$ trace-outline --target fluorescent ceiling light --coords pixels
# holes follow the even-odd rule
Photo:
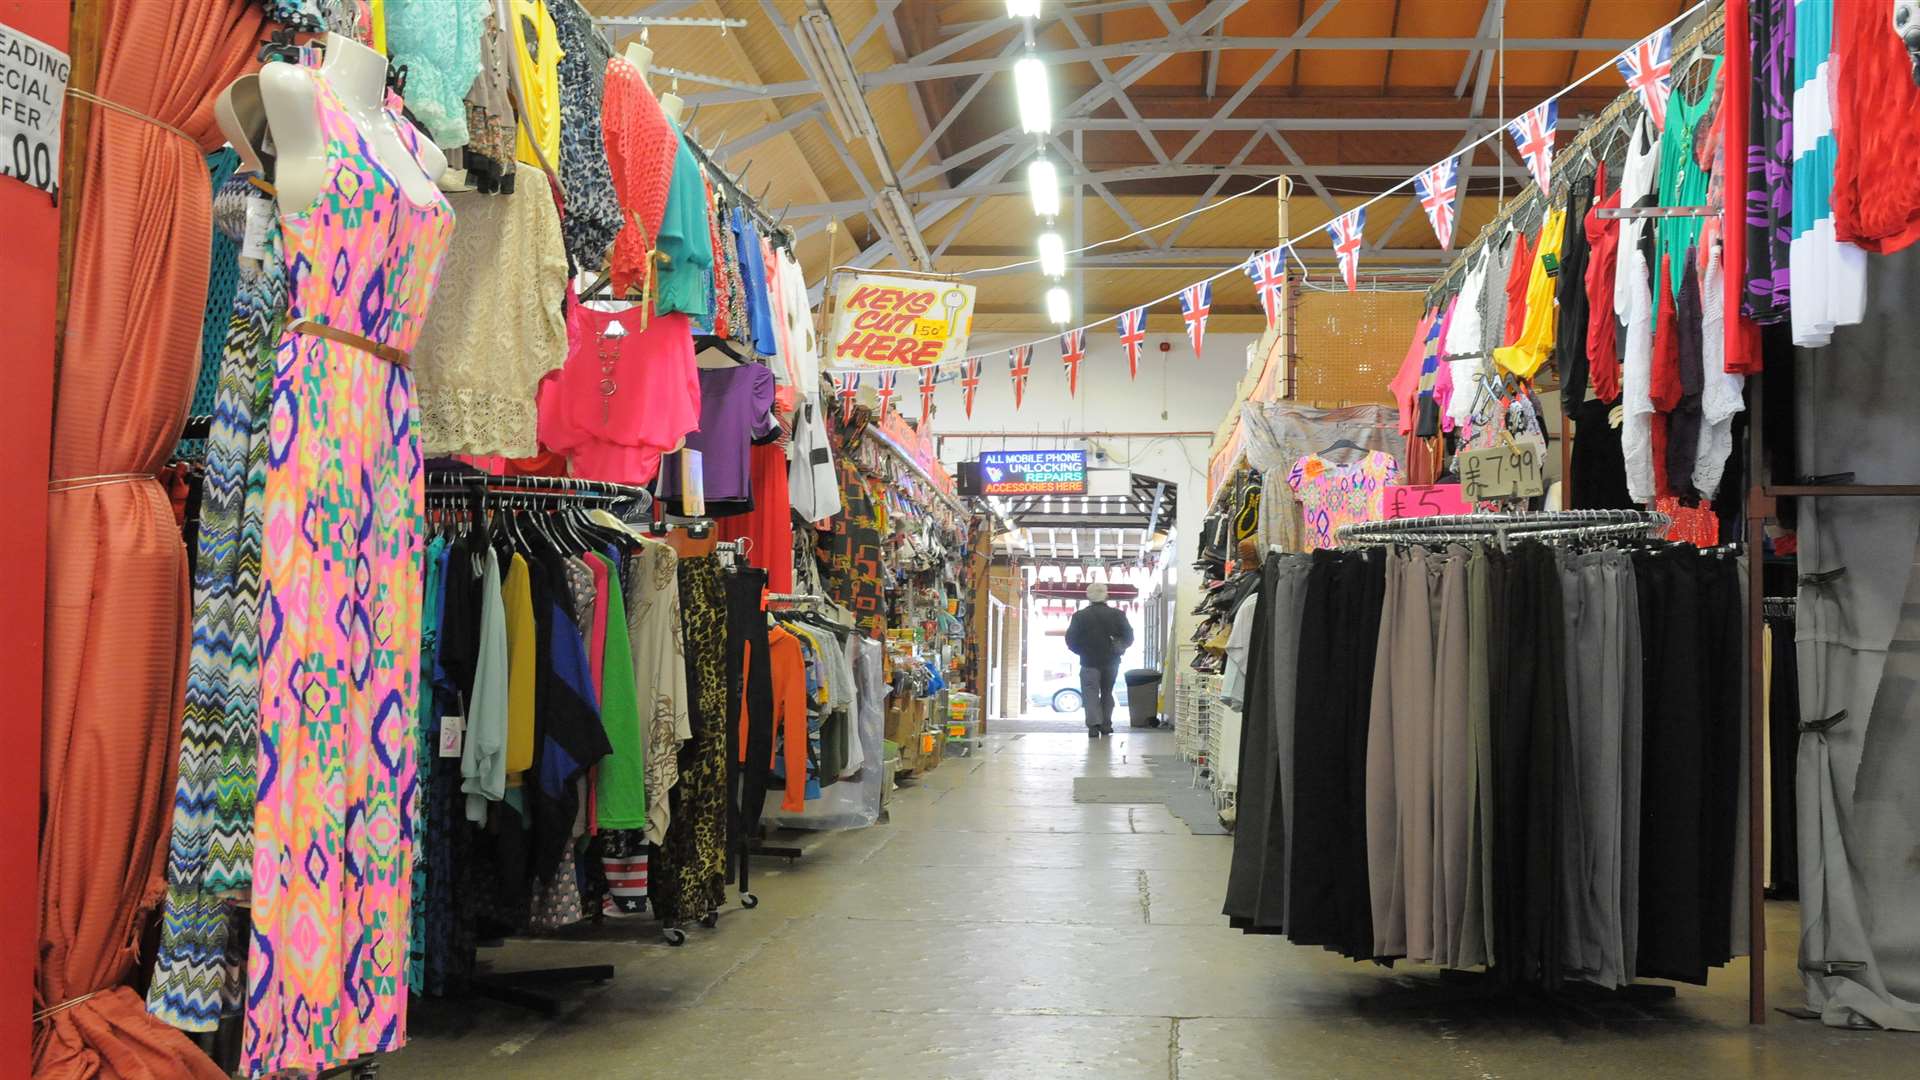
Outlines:
[[[1039,15],[1041,0],[1007,0],[1006,6],[1009,18],[1033,18]]]
[[[1036,215],[1043,217],[1054,217],[1060,212],[1060,196],[1057,170],[1049,159],[1042,157],[1034,160],[1028,167],[1027,176],[1033,208]]]
[[[894,250],[909,265],[931,268],[932,258],[915,223],[910,206],[897,188],[887,187],[877,193],[872,205],[873,212],[870,217],[888,239]]]
[[[864,92],[851,59],[830,17],[821,11],[807,11],[797,22],[795,44],[821,91],[834,122],[847,140],[859,140],[869,135],[871,115],[864,102]]]
[[[1047,290],[1045,297],[1049,320],[1057,325],[1064,325],[1071,320],[1071,300],[1066,290],[1058,285]]]
[[[1016,62],[1013,68],[1021,126],[1024,133],[1046,133],[1051,131],[1052,121],[1050,94],[1046,66],[1040,59],[1030,54]]]
[[[1058,278],[1065,273],[1065,256],[1064,243],[1058,232],[1048,231],[1040,234],[1037,241],[1040,269],[1048,277]]]

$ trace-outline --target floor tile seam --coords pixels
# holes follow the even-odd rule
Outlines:
[[[1126,928],[1146,924],[1102,922],[1064,918],[1028,918],[984,917],[970,911],[965,917],[965,926],[1024,926],[1047,927],[1077,927],[1104,929]],[[954,928],[954,918],[911,918],[880,915],[849,915],[835,916],[853,922],[911,925],[936,925]],[[1181,925],[1177,924],[1153,924],[1158,925]]]
[[[850,1007],[816,1001],[811,1004],[776,1007],[747,1006],[709,1003],[702,1006],[701,1013],[754,1014],[785,1014],[819,1016],[842,1013],[882,1016],[909,1016],[952,1017],[957,1016],[1035,1018],[1106,1021],[1117,1019],[1151,1020],[1258,1021],[1280,1019],[1280,1014],[1169,1014],[1164,1012],[1064,1011],[1042,1008],[1020,1009],[939,1008],[935,1009]]]
[[[760,956],[776,941],[783,940],[784,934],[792,929],[795,923],[801,921],[801,916],[786,916],[781,921],[781,926],[770,928],[770,932],[748,950],[716,978],[703,987],[688,1000],[686,1008],[698,1007],[714,991],[728,982],[734,975],[743,970]]]
[[[873,864],[879,866],[908,867],[918,868],[987,869],[1077,870],[1098,869],[1138,870],[1164,872],[1211,872],[1217,869],[1224,874],[1225,868],[1157,864],[1144,866],[1127,864],[1035,864],[992,862],[947,863],[943,862],[913,862],[902,859],[895,859]],[[1008,834],[1013,835],[1050,835],[1046,834]]]

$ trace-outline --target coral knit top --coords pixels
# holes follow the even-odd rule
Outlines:
[[[605,146],[618,200],[625,212],[623,226],[616,239],[611,260],[612,285],[616,296],[626,296],[628,287],[643,279],[646,257],[658,243],[678,149],[678,137],[637,67],[623,58],[615,57],[607,65],[602,116]]]

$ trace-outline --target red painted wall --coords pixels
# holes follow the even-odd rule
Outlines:
[[[0,1077],[25,1077],[29,1073],[31,1000],[37,936],[37,836],[45,606],[44,568],[60,211],[49,196],[10,178],[0,178],[0,217],[7,240],[0,247],[0,354],[7,362],[0,402],[0,551],[7,552],[7,582],[0,595],[0,744],[0,867],[0,955],[0,1066]],[[41,0],[0,0],[0,22],[64,52],[69,42],[69,5]]]

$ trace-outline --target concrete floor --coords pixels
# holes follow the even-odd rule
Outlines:
[[[1433,968],[1384,969],[1228,929],[1219,913],[1232,840],[1193,836],[1161,806],[1075,805],[1075,775],[1146,776],[1142,755],[1174,752],[1168,732],[1125,732],[1095,743],[1076,733],[997,734],[971,758],[952,758],[913,787],[896,792],[889,823],[858,832],[807,836],[801,861],[756,860],[753,885],[762,902],[755,911],[727,910],[715,930],[694,929],[686,947],[665,947],[651,923],[584,928],[570,939],[515,942],[481,954],[496,969],[607,962],[618,966],[615,982],[571,992],[556,1020],[490,1002],[430,1002],[414,1008],[411,1046],[384,1061],[383,1080],[500,1075],[552,1078],[956,1078],[1217,1080],[1284,1077],[1878,1077],[1919,1075],[1920,1037],[1832,1030],[1775,1014],[1764,1029],[1746,1025],[1746,964],[1738,961],[1705,988],[1682,987],[1674,1001],[1636,1007],[1613,1001],[1562,1009],[1438,1000]],[[1770,913],[1773,1004],[1801,1004],[1792,963],[1798,911],[1779,904]]]

